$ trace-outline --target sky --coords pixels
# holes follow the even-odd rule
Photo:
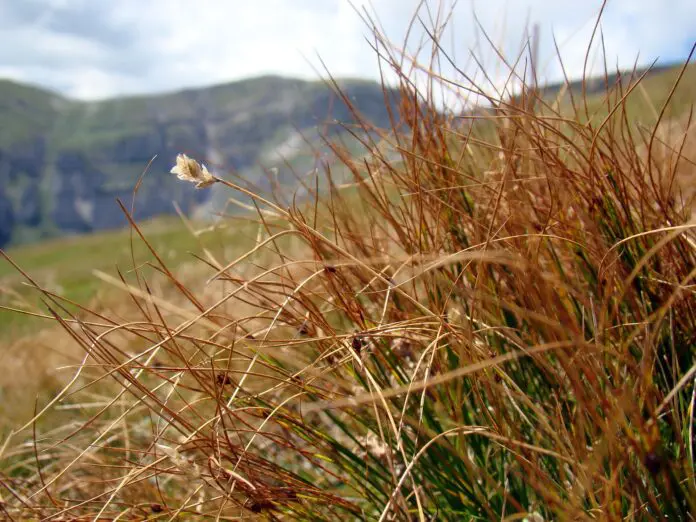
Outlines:
[[[92,100],[122,95],[155,93],[216,84],[269,73],[315,80],[325,75],[324,65],[333,76],[378,78],[379,70],[377,56],[369,44],[371,31],[359,14],[367,12],[380,23],[387,38],[400,49],[414,12],[420,14],[405,48],[413,55],[426,27],[431,28],[439,7],[441,14],[451,14],[449,25],[440,42],[457,63],[472,64],[471,54],[499,73],[499,60],[480,29],[511,62],[516,59],[531,25],[539,24],[538,75],[549,82],[562,76],[553,45],[556,38],[567,74],[577,79],[582,73],[587,46],[603,1],[599,0],[449,0],[371,0],[131,0],[0,0],[0,76],[49,88],[71,97]],[[631,68],[636,59],[642,66],[656,59],[666,62],[685,59],[696,38],[696,0],[609,0],[600,21],[609,67]],[[593,51],[589,66],[600,67],[601,56]]]

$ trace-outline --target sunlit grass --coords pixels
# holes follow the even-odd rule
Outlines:
[[[218,177],[232,197],[251,197],[259,211],[253,221],[215,232],[204,251],[196,239],[166,226],[141,229],[132,264],[127,234],[112,236],[127,245],[123,253],[86,262],[81,271],[97,275],[110,296],[73,314],[62,298],[35,287],[79,360],[69,366],[70,384],[40,402],[38,419],[7,440],[2,460],[2,508],[14,516],[140,519],[397,520],[687,520],[695,510],[694,423],[696,241],[689,188],[696,152],[685,95],[673,86],[689,78],[694,69],[679,70],[653,95],[639,85],[609,86],[602,97],[555,105],[527,86],[513,99],[500,99],[475,119],[438,111],[430,89],[417,90],[392,48],[374,27],[384,65],[398,71],[401,89],[400,110],[392,128],[378,133],[364,120],[365,159],[334,143],[334,153],[353,178],[334,180],[330,164],[324,173],[325,192],[289,207]],[[16,252],[16,262],[31,275],[71,261],[35,251]],[[423,66],[435,88],[440,80],[435,60]],[[124,281],[102,273],[119,259]],[[198,258],[182,264],[177,255],[197,247]],[[478,86],[453,84],[464,98]],[[666,102],[681,104],[672,114]]]

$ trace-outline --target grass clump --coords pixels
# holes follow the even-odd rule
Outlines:
[[[7,516],[143,519],[396,520],[550,520],[689,519],[696,510],[694,466],[694,381],[696,240],[688,184],[695,158],[689,112],[664,121],[669,95],[649,124],[629,112],[641,82],[635,79],[607,86],[597,113],[588,110],[596,100],[576,96],[558,104],[522,82],[513,96],[495,95],[471,82],[444,81],[434,62],[412,74],[375,30],[382,64],[397,74],[400,92],[392,130],[373,129],[366,121],[353,130],[371,153],[359,159],[332,141],[330,146],[354,180],[339,185],[326,168],[327,192],[288,209],[217,176],[210,179],[254,198],[259,209],[254,247],[230,259],[205,250],[194,271],[172,272],[154,247],[147,277],[134,265],[130,279],[112,279],[132,305],[120,313],[69,313],[55,295],[44,294],[48,307],[86,354],[70,383],[25,428],[35,427],[30,442],[5,444],[0,492]],[[438,87],[487,99],[486,108],[455,113],[441,110],[433,94]],[[42,417],[60,405],[81,413],[60,426],[41,426]],[[446,62],[436,31],[432,33],[434,53]],[[424,72],[430,81],[424,89],[416,86]],[[510,66],[511,79],[525,76]]]

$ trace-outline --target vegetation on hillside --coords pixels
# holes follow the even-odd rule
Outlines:
[[[242,226],[249,241],[238,250],[202,250],[195,262],[178,271],[134,221],[131,231],[149,251],[147,263],[132,261],[119,277],[105,278],[122,296],[116,307],[73,310],[56,294],[38,289],[50,313],[84,355],[69,384],[46,403],[37,404],[35,417],[7,440],[0,453],[0,510],[14,519],[225,520],[604,520],[689,519],[696,510],[694,413],[696,364],[696,239],[692,199],[696,146],[689,104],[670,109],[692,67],[683,66],[660,94],[650,94],[636,78],[606,85],[599,102],[572,92],[550,98],[523,83],[523,67],[510,67],[510,82],[520,85],[513,98],[460,80],[443,80],[437,65],[448,61],[435,26],[432,33],[433,60],[414,73],[375,28],[382,64],[399,75],[399,106],[391,129],[380,130],[358,117],[369,156],[359,158],[332,141],[333,152],[352,175],[351,183],[335,180],[330,165],[324,173],[328,189],[308,202],[283,205],[218,176],[216,185],[253,198],[258,214]],[[488,99],[489,110],[466,113],[440,111],[433,94],[440,89]],[[429,85],[414,82],[426,72]]]
[[[62,235],[118,228],[127,224],[114,200],[128,198],[148,162],[152,171],[164,171],[170,157],[182,151],[205,159],[208,163],[234,170],[248,182],[266,188],[265,170],[274,167],[280,171],[279,183],[295,181],[290,174],[291,169],[308,170],[318,162],[309,153],[321,146],[320,135],[330,132],[348,139],[339,126],[326,123],[336,118],[347,123],[353,115],[324,83],[272,76],[264,76],[206,88],[192,89],[159,95],[135,96],[88,102],[69,99],[44,90],[8,81],[0,81],[0,215],[0,246],[20,244]],[[146,176],[139,187],[139,204],[134,217],[140,220],[174,213],[173,200],[186,212],[219,211],[224,205],[224,195],[193,191],[170,177]],[[382,126],[388,124],[388,109],[384,106],[381,87],[375,82],[344,79],[340,85],[365,117]],[[283,186],[290,192],[298,186]],[[269,155],[271,149],[283,152]]]

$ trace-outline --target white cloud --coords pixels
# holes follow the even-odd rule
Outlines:
[[[377,77],[376,57],[365,39],[369,31],[348,0],[258,0],[254,2],[203,0],[116,0],[112,2],[27,0],[0,3],[0,74],[50,87],[72,96],[92,99],[122,94],[154,92],[206,85],[267,73],[314,78],[321,67],[315,53],[319,53],[333,75]],[[581,74],[587,42],[601,4],[600,0],[509,0],[459,1],[456,5],[450,31],[442,41],[460,62],[465,62],[471,49],[489,65],[495,61],[495,54],[478,32],[473,11],[495,44],[513,58],[524,40],[527,23],[539,23],[541,30],[540,62],[544,77],[556,79],[560,76],[551,35],[556,34],[567,69],[574,78]],[[696,36],[696,2],[689,0],[658,2],[651,0],[609,0],[601,25],[610,66],[630,67],[640,51],[642,65],[658,57],[667,60],[682,59]],[[354,0],[354,5],[375,11],[391,41],[401,42],[418,0],[374,0],[370,3]],[[437,10],[438,0],[429,0],[420,13],[427,24],[428,12]],[[422,33],[418,22],[411,41],[415,44]]]

